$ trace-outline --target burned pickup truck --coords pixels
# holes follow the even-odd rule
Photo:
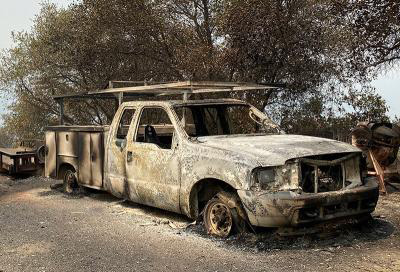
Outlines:
[[[348,144],[327,139],[285,134],[265,115],[254,107],[242,101],[231,99],[156,101],[138,101],[121,103],[111,125],[102,127],[90,126],[56,126],[48,128],[46,134],[46,176],[63,179],[67,192],[83,186],[106,191],[120,198],[182,214],[194,219],[202,215],[207,232],[214,235],[224,237],[235,231],[241,230],[248,223],[254,226],[269,227],[293,227],[340,218],[362,216],[374,211],[378,198],[378,186],[375,178],[367,178],[361,163],[362,154],[359,149]]]

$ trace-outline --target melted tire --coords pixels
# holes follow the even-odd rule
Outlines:
[[[213,198],[207,203],[203,211],[203,216],[204,226],[207,233],[214,236],[225,238],[232,234],[241,233],[246,232],[246,221],[240,216],[238,210],[242,207],[237,207],[238,199],[235,195],[230,193],[224,192],[220,192]]]

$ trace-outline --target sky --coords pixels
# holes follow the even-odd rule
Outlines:
[[[30,30],[33,23],[34,16],[39,13],[41,0],[1,0],[0,19],[0,50],[9,48],[13,45],[11,36],[11,32],[14,31]],[[393,117],[396,115],[400,117],[400,67],[399,67],[379,76],[377,80],[373,81],[373,85],[387,102],[390,116]],[[5,113],[8,104],[12,103],[12,99],[0,98],[0,126],[2,122],[1,114]],[[59,6],[66,6],[74,0],[46,0]]]

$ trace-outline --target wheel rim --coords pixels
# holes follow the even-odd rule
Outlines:
[[[210,231],[213,234],[218,235],[216,236],[226,237],[228,236],[232,228],[233,221],[232,214],[229,207],[225,204],[221,202],[217,201],[217,202],[211,204],[208,210],[208,215]]]

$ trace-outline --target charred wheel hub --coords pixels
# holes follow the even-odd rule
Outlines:
[[[210,226],[209,227],[209,231],[213,234],[219,236],[224,237],[228,236],[232,228],[233,222],[232,214],[230,208],[226,205],[217,199],[207,208],[207,215],[209,222]]]

